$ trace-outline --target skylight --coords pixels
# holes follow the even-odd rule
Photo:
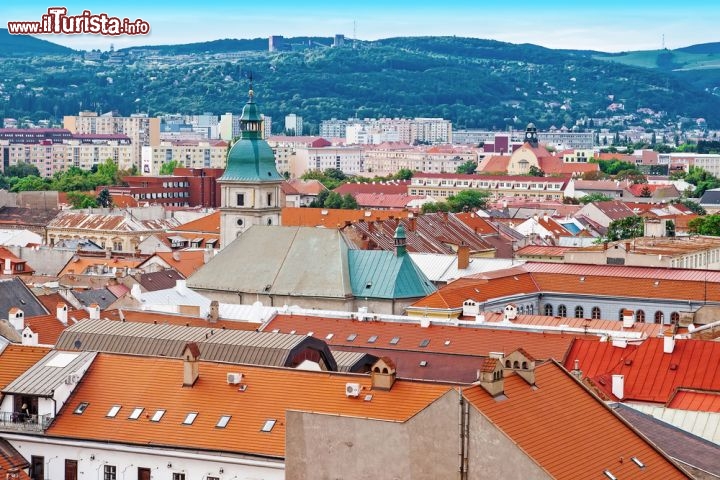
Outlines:
[[[228,415],[222,415],[216,425],[217,428],[225,428],[229,422],[232,416]]]
[[[136,407],[132,412],[128,418],[134,420],[139,418],[142,413],[144,409],[144,407]]]
[[[332,339],[334,335],[333,333],[329,333],[325,338],[326,340],[330,340]]]
[[[113,418],[117,415],[121,408],[121,406],[119,405],[115,405],[111,407],[106,416],[109,417]]]
[[[83,402],[79,404],[74,411],[74,413],[79,415],[83,413],[88,406],[90,404],[87,402]]]
[[[157,410],[153,415],[150,420],[153,422],[159,422],[163,416],[165,412],[165,410],[164,410],[160,409],[162,410]]]
[[[347,338],[346,340],[350,342],[354,341],[357,336],[357,334],[353,333],[351,333]]]
[[[426,360],[421,360],[423,361],[420,361],[419,365],[422,367],[426,367],[428,363]]]
[[[183,424],[188,425],[192,425],[195,420],[198,414],[197,412],[191,412],[189,413],[188,413],[183,422]]]
[[[261,430],[263,432],[268,432],[272,431],[277,420],[273,419],[269,419],[267,420],[266,420]]]
[[[80,355],[76,353],[69,353],[63,352],[57,354],[44,365],[50,367],[57,367],[61,368],[67,366]]]
[[[429,339],[424,339],[420,342],[419,347],[427,347],[429,345],[430,341]]]
[[[610,471],[606,469],[603,473],[607,477],[611,480],[617,480],[617,477],[613,475]]]
[[[645,465],[641,460],[636,457],[632,456],[631,459],[640,469],[642,469],[646,466]]]
[[[377,340],[378,336],[377,335],[373,335],[368,339],[368,343],[375,343]]]
[[[401,337],[393,337],[390,341],[389,343],[392,345],[396,345],[399,342],[400,338]]]

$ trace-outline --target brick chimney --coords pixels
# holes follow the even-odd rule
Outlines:
[[[211,323],[215,323],[218,321],[219,317],[219,302],[216,300],[212,300],[210,304],[210,308],[208,318],[208,322]]]
[[[487,358],[483,360],[478,371],[478,384],[490,394],[491,396],[496,397],[504,393],[504,382],[502,362],[496,358]]]
[[[371,381],[373,390],[390,390],[392,387],[396,378],[396,367],[393,361],[388,357],[382,357],[375,363],[371,369]]]
[[[470,247],[463,242],[462,244],[458,246],[457,253],[457,269],[462,270],[469,268],[470,258]]]
[[[411,213],[408,217],[408,221],[407,223],[408,227],[408,231],[412,231],[411,232],[416,230],[416,217],[412,214]]]
[[[199,377],[199,361],[200,353],[198,345],[194,342],[189,342],[185,347],[183,353],[183,387],[192,387]]]

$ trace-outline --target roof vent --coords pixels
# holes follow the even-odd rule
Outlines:
[[[361,387],[359,383],[346,383],[345,390],[346,396],[356,398],[360,395]]]
[[[232,385],[237,385],[241,383],[242,379],[242,373],[238,373],[232,372],[234,373],[227,373],[227,384]]]

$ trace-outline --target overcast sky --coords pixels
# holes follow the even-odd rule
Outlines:
[[[695,44],[719,41],[720,2],[689,0],[681,2],[634,0],[575,1],[555,0],[536,1],[450,0],[439,2],[420,2],[416,0],[363,0],[351,2],[323,0],[290,1],[284,0],[215,0],[210,2],[174,0],[129,0],[42,2],[35,0],[4,2],[0,10],[0,27],[6,27],[8,21],[39,21],[51,6],[66,6],[70,15],[80,15],[84,10],[132,20],[141,19],[149,23],[152,31],[148,35],[111,37],[95,35],[40,36],[45,39],[77,49],[108,49],[112,43],[116,49],[129,46],[188,43],[226,38],[254,38],[272,35],[295,36],[330,36],[337,34],[368,40],[398,36],[451,35],[490,39],[515,43],[530,43],[551,48],[588,49],[610,52],[659,49],[663,46],[672,49]]]

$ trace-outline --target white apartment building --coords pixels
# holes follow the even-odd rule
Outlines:
[[[400,147],[383,146],[376,148],[369,147],[364,150],[364,170],[375,175],[385,176],[393,174],[402,169],[407,169],[415,172],[432,173],[455,173],[459,166],[469,161],[478,162],[478,156],[477,152],[467,149],[432,147],[416,147],[406,146]]]
[[[297,136],[301,136],[303,132],[303,121],[302,117],[295,114],[290,114],[285,116],[285,130],[288,134]]]
[[[341,120],[333,118],[331,119],[322,121],[320,125],[319,132],[320,136],[324,138],[346,138],[346,129],[351,120]]]
[[[419,118],[411,119],[407,118],[353,119],[342,120],[334,119],[322,121],[320,128],[320,135],[325,138],[345,137],[348,144],[377,144],[385,142],[400,142],[411,144],[416,142],[436,144],[452,142],[452,125],[450,121],[439,118]]]
[[[338,169],[348,175],[354,175],[359,174],[364,171],[363,164],[363,154],[361,148],[352,146],[342,147],[324,146],[326,147],[299,147],[295,148],[294,153],[289,156],[289,170],[292,178],[298,178],[306,172],[314,170]]]
[[[179,162],[181,167],[192,168],[225,168],[226,158],[228,151],[228,143],[221,140],[205,140],[207,141],[186,142],[163,141],[159,146],[152,147],[148,146],[142,148],[142,175],[158,175],[163,164],[173,161]]]

